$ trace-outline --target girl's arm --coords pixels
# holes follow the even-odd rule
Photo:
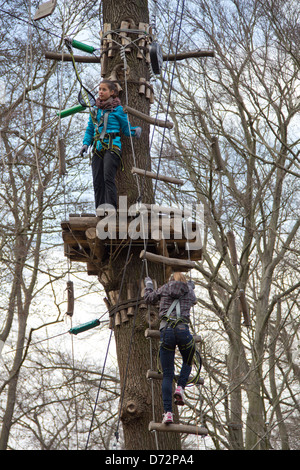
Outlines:
[[[152,278],[146,277],[145,280],[144,301],[145,299],[146,303],[154,304],[158,302],[160,300],[161,296],[161,291],[162,287],[161,287],[155,291],[154,292],[153,283],[151,279]]]
[[[135,132],[138,127],[133,127],[130,123],[128,118],[124,111],[122,106],[118,106],[116,109],[116,116],[120,124],[120,128],[123,134],[127,136],[131,136],[129,135],[135,136]]]
[[[93,143],[95,130],[94,128],[94,124],[92,119],[90,115],[87,127],[85,133],[83,141],[83,145],[87,145],[89,146]]]

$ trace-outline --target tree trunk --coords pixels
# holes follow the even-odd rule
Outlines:
[[[128,320],[114,326],[114,331],[121,384],[120,417],[123,427],[125,446],[126,450],[146,450],[155,449],[164,450],[181,448],[179,434],[171,433],[156,433],[157,441],[154,434],[148,431],[149,421],[161,421],[163,410],[161,391],[161,383],[149,382],[145,375],[151,364],[151,353],[155,366],[159,347],[158,341],[145,339],[145,329],[149,326],[148,319],[148,309],[145,305],[135,309],[135,315],[128,316]],[[128,196],[128,207],[140,198],[143,203],[153,203],[153,187],[150,178],[143,184],[143,178],[138,176],[141,185],[137,185],[137,177],[131,173],[131,168],[135,166],[144,169],[151,170],[149,162],[149,124],[130,116],[130,124],[142,127],[142,135],[140,139],[133,139],[134,153],[129,138],[122,138],[122,155],[124,166],[124,171],[120,170],[117,176],[118,196]],[[146,273],[141,273],[142,262],[139,257],[142,247],[131,246],[129,262],[125,264],[129,246],[124,246],[116,260],[110,259],[109,276],[99,276],[110,299],[117,293],[122,290],[118,300],[128,300],[128,289],[129,281],[133,288],[131,297],[136,298],[142,296],[139,286]],[[123,90],[120,94],[121,102],[144,113],[149,115],[150,104],[146,96],[139,94],[139,78],[144,78],[149,81],[149,67],[145,60],[137,58],[137,48],[133,47],[126,54],[126,61],[129,72],[127,77],[128,95],[126,93],[124,80],[119,79]],[[149,17],[147,0],[121,0],[113,3],[109,0],[103,0],[103,17],[104,23],[110,23],[112,30],[119,29],[122,21],[133,21],[137,30],[140,22],[149,24]],[[107,71],[104,78],[109,78],[113,68],[120,70],[124,65],[118,50],[115,56],[107,59]],[[164,282],[163,273],[163,268],[159,266],[153,266],[149,273],[160,285]],[[125,268],[127,274],[123,276]],[[155,310],[151,306],[151,313]]]

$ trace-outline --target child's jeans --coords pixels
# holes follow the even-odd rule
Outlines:
[[[177,385],[185,389],[192,367],[192,363],[195,351],[195,344],[192,336],[189,330],[188,324],[183,323],[179,323],[174,327],[168,327],[161,330],[160,335],[161,344],[160,351],[160,359],[163,371],[162,393],[164,408],[164,412],[172,411],[172,384],[174,377],[174,361],[176,345],[178,345],[182,357],[183,363]]]

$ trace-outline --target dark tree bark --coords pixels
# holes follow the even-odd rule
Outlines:
[[[148,319],[149,314],[147,306],[141,306],[136,310],[136,315],[128,317],[128,321],[114,327],[114,331],[121,382],[121,390],[120,415],[123,427],[126,450],[139,449],[157,449],[155,434],[148,431],[149,421],[161,421],[163,412],[161,393],[161,383],[153,383],[153,397],[151,384],[146,377],[146,372],[150,367],[150,342],[145,337],[145,329],[149,326]],[[132,175],[131,170],[133,166],[149,170],[149,125],[129,115],[131,124],[142,127],[142,137],[138,140],[134,138],[134,158],[129,137],[122,138],[122,154],[124,165],[124,171],[120,170],[117,176],[118,196],[128,196],[128,206],[136,202],[140,196],[143,203],[154,203],[152,180],[148,179],[144,183],[141,177],[139,193],[136,177]],[[128,286],[129,282],[134,286],[133,297],[137,298],[141,293],[139,289],[140,279],[144,278],[145,272],[141,276],[142,262],[139,257],[142,246],[131,246],[129,261],[126,266],[128,244],[120,252],[117,257],[111,258],[106,272],[100,274],[99,278],[103,285],[112,304],[116,303],[116,293],[122,288],[119,300],[123,301],[128,298]],[[149,67],[145,60],[137,58],[137,48],[133,47],[125,54],[129,73],[127,76],[128,100],[126,98],[125,87],[121,71],[118,76],[123,90],[120,94],[122,105],[126,104],[149,115],[150,104],[144,95],[139,95],[139,88],[138,83],[140,76],[149,80]],[[110,23],[112,30],[119,29],[122,21],[132,21],[138,29],[139,22],[149,23],[149,17],[147,0],[120,0],[116,2],[103,0],[103,17],[104,23]],[[158,433],[157,437],[159,450],[168,449],[180,449],[180,441],[179,434],[169,433]],[[105,78],[110,76],[114,68],[120,71],[123,66],[123,61],[118,52],[115,56],[107,59],[107,70]],[[159,286],[164,282],[163,268],[157,265],[150,268],[149,275],[156,279]],[[159,344],[154,340],[152,344],[153,361],[155,366]],[[156,316],[156,324],[151,327],[158,327],[156,311],[156,315],[151,314],[152,321]],[[123,286],[121,286],[124,270],[126,269]],[[152,404],[154,404],[154,418]],[[151,308],[152,313],[156,309]]]

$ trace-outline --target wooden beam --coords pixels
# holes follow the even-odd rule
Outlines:
[[[45,58],[47,59],[59,61],[62,60],[66,62],[72,62],[72,57],[70,54],[66,53],[58,53],[49,51],[45,51]],[[74,61],[80,63],[96,63],[100,64],[100,59],[101,61],[100,55],[99,57],[91,56],[84,56],[74,55]]]
[[[125,113],[127,113],[126,112],[135,116],[153,125],[157,125],[159,127],[167,128],[172,129],[174,125],[172,122],[158,119],[156,118],[150,117],[150,116],[139,111],[124,104],[123,109]]]
[[[162,264],[164,264],[177,268],[187,269],[191,269],[195,267],[196,263],[193,261],[186,260],[173,258],[170,258],[159,255],[142,250],[140,254],[140,258],[144,258],[151,262]]]
[[[154,179],[156,179],[167,182],[180,185],[184,185],[184,181],[180,179],[173,177],[166,176],[157,174],[156,173],[133,167],[131,171],[132,174],[136,174]]]
[[[199,50],[197,51],[190,51],[174,54],[163,54],[163,61],[175,61],[182,60],[190,58],[212,57],[216,56],[215,55],[214,51],[204,50]]]
[[[207,428],[200,426],[196,426],[180,424],[168,424],[156,423],[152,421],[152,422],[149,423],[149,428],[148,426],[149,431],[171,432],[182,433],[192,434],[199,435],[203,436],[208,434],[208,432]]]
[[[165,54],[163,56],[163,61],[170,61],[181,60],[190,58],[209,57],[214,57],[214,51],[190,51],[192,52],[187,52],[176,54],[178,55],[172,54],[169,55]],[[50,51],[45,51],[45,59],[57,60],[72,61],[72,57],[70,54],[62,53],[58,53]],[[101,57],[89,56],[84,56],[74,55],[75,62],[92,63],[100,63]],[[117,45],[115,48],[113,47],[112,49],[118,49]]]

